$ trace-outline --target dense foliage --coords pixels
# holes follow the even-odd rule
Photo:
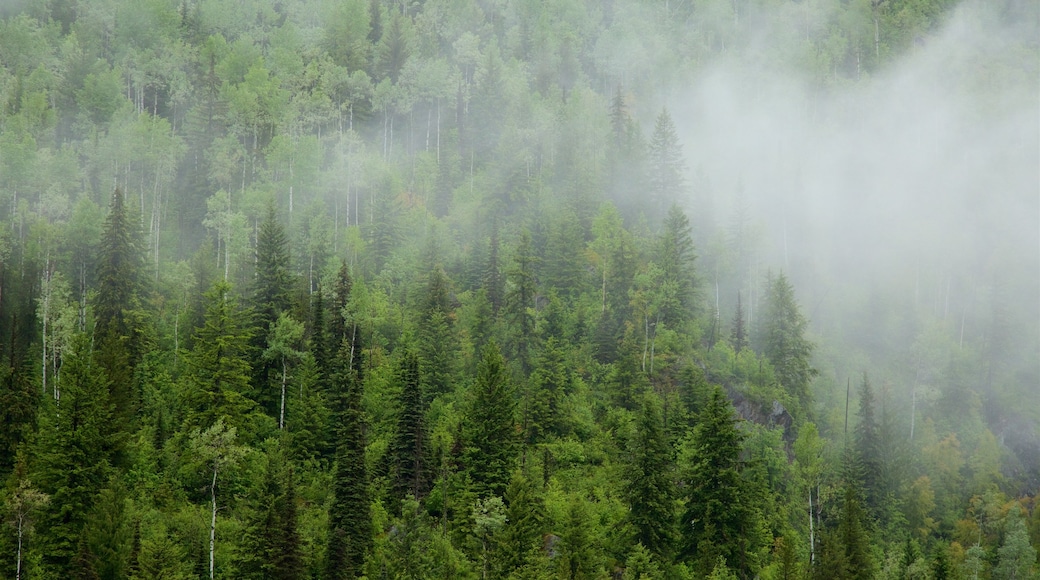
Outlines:
[[[775,60],[806,74],[820,93],[859,83],[939,29],[952,8],[946,0],[659,2],[425,0],[25,0],[0,7],[0,578],[212,578],[1036,578],[1040,533],[1040,405],[1016,409],[1014,396],[1036,386],[1036,368],[1015,365],[1037,345],[1012,343],[1007,303],[995,281],[976,335],[929,307],[900,310],[903,347],[819,340],[786,272],[768,268],[748,210],[736,200],[731,225],[711,213],[710,188],[686,153],[667,101],[673,82],[714,62],[755,62],[764,42]],[[850,333],[886,320],[870,311],[849,314]],[[1009,1],[996,18],[1029,18],[1030,7]],[[796,32],[761,35],[771,14]]]

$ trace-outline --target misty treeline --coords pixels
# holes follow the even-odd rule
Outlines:
[[[1040,538],[1040,414],[1035,329],[1020,332],[1032,273],[994,267],[976,275],[970,309],[958,300],[961,271],[890,271],[905,293],[874,292],[876,280],[857,279],[866,304],[832,296],[785,270],[799,243],[803,208],[754,203],[761,184],[734,174],[713,185],[718,168],[690,153],[713,145],[684,141],[681,86],[713,63],[792,70],[810,86],[807,110],[825,96],[863,85],[939,36],[956,9],[948,0],[665,1],[291,0],[5,0],[0,7],[0,576],[6,578],[910,578],[1035,579]],[[1006,79],[1036,73],[1035,36],[1001,46],[1021,68],[989,67],[985,51],[967,72],[981,93],[1000,95]],[[1035,22],[1035,4],[995,2],[983,13],[997,23]]]

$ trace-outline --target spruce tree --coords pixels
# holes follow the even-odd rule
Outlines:
[[[336,422],[338,426],[337,443],[332,483],[333,497],[329,512],[329,529],[326,556],[326,578],[333,580],[353,579],[361,575],[366,556],[371,544],[371,524],[368,474],[365,461],[364,419],[361,405],[362,393],[362,382],[355,368],[350,367],[346,358],[347,353],[341,350],[333,387],[335,400]]]
[[[420,370],[424,397],[428,401],[451,390],[454,382],[458,345],[453,323],[454,318],[449,297],[449,281],[443,271],[438,267],[431,271],[419,305],[418,337]]]
[[[261,480],[257,490],[249,500],[246,532],[241,547],[243,551],[237,567],[239,576],[245,578],[288,580],[304,577],[300,538],[297,519],[297,502],[293,470],[281,448],[274,448],[267,455]]]
[[[694,267],[696,257],[689,220],[685,213],[674,203],[669,209],[663,225],[663,231],[658,241],[658,255],[656,261],[664,273],[662,283],[676,289],[677,304],[671,305],[664,313],[664,320],[673,325],[680,325],[696,314],[696,277]]]
[[[741,293],[738,291],[736,308],[732,323],[731,345],[737,354],[742,350],[749,347],[746,322],[746,315],[742,305],[742,300]]]
[[[280,314],[290,309],[293,280],[289,269],[290,257],[287,236],[276,216],[273,203],[269,203],[265,215],[257,233],[254,287],[251,302],[254,313],[254,330],[251,338],[253,375],[252,379],[256,399],[270,416],[277,417],[279,410],[279,400],[275,377],[280,373],[279,361],[262,356],[267,346],[268,337]]]
[[[794,295],[794,289],[782,272],[776,277],[769,276],[766,283],[766,303],[761,322],[760,348],[773,366],[776,379],[785,390],[793,396],[798,403],[797,413],[806,418],[811,412],[812,403],[809,385],[818,372],[811,365],[810,359],[814,346],[805,336],[808,324],[801,312]]]
[[[501,555],[497,566],[498,577],[508,577],[511,573],[528,565],[541,547],[545,516],[543,498],[533,483],[521,471],[515,471],[504,494],[506,523],[500,534],[498,551]]]
[[[690,463],[686,468],[684,493],[686,502],[681,524],[682,544],[682,555],[695,563],[696,568],[705,576],[711,573],[720,557],[741,577],[752,577],[757,570],[758,565],[754,552],[763,544],[763,524],[749,485],[742,476],[744,464],[740,456],[745,435],[738,427],[732,405],[719,387],[716,386],[700,415],[699,420],[687,442],[685,455]]]
[[[635,438],[632,442],[625,489],[629,508],[629,520],[635,529],[635,541],[645,547],[661,562],[670,562],[675,538],[674,521],[674,462],[656,396],[649,393],[642,398],[642,407],[637,421]]]
[[[543,347],[525,393],[523,404],[525,444],[534,445],[546,441],[551,434],[562,435],[563,428],[562,403],[571,383],[571,374],[567,364],[566,353],[558,337],[550,336]]]
[[[244,313],[239,309],[229,283],[219,279],[205,295],[206,309],[203,325],[196,330],[192,350],[188,357],[188,389],[186,400],[188,406],[187,427],[206,429],[221,418],[230,426],[249,434],[252,426],[245,419],[255,406],[255,402],[248,397],[250,369],[248,358],[250,336]]]
[[[533,254],[529,232],[524,230],[518,243],[511,268],[507,272],[507,290],[505,298],[506,315],[510,328],[509,355],[519,362],[525,376],[531,372],[531,352],[534,347],[535,334],[534,303],[536,291],[536,275],[535,270],[537,259]]]
[[[50,401],[41,411],[39,432],[35,444],[35,463],[33,479],[51,499],[42,512],[37,524],[39,550],[44,568],[58,577],[69,570],[80,550],[81,532],[99,491],[105,486],[112,472],[111,457],[120,435],[114,432],[113,409],[110,399],[107,375],[91,356],[89,337],[77,334],[71,352],[66,354],[60,379],[62,395],[60,401]],[[89,551],[84,544],[83,553],[89,557]]]
[[[139,227],[132,211],[127,208],[123,193],[117,188],[113,195],[108,215],[105,219],[99,251],[96,276],[97,284],[92,307],[95,315],[94,344],[98,361],[107,373],[111,390],[111,400],[114,407],[113,419],[120,429],[127,430],[139,404],[134,378],[134,369],[147,348],[140,312],[140,294],[142,283],[142,256],[139,241]]]
[[[391,486],[395,499],[400,500],[409,495],[420,500],[428,490],[429,482],[429,456],[428,437],[425,422],[425,412],[420,383],[419,361],[417,356],[410,352],[402,360],[398,376],[402,388],[398,399],[399,407],[396,431],[389,450],[391,461]]]
[[[872,387],[865,372],[860,390],[858,420],[854,433],[854,448],[860,466],[861,482],[865,504],[869,512],[876,518],[882,507],[885,486],[883,480],[884,465],[879,432],[879,425],[875,415],[875,401]]]
[[[464,465],[468,472],[479,496],[501,495],[506,488],[512,468],[516,447],[514,414],[515,402],[505,367],[505,362],[493,340],[485,348],[478,366],[476,380],[471,390],[471,396],[464,422]]]
[[[666,108],[663,108],[657,119],[648,147],[649,199],[649,210],[652,217],[662,216],[666,208],[681,199],[686,189],[686,165],[674,123]]]

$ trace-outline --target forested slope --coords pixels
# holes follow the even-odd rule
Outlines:
[[[941,201],[976,220],[950,235],[953,211],[915,224],[916,270],[899,261],[912,245],[894,230],[886,248],[851,259],[840,237],[863,233],[807,201],[818,176],[779,154],[784,183],[711,155],[749,146],[698,139],[694,121],[711,126],[690,84],[727,70],[778,72],[797,80],[796,107],[821,136],[839,132],[858,95],[907,81],[902,58],[945,72],[969,92],[973,123],[1019,127],[1036,91],[1037,6],[1015,1],[960,8],[945,0],[532,1],[460,0],[23,0],[0,6],[0,578],[932,578],[1035,579],[1040,541],[1040,380],[1034,250],[1035,205],[1002,170],[1035,163],[1035,138],[1015,130],[994,149],[985,130],[969,133],[983,145],[943,162],[961,168],[937,187],[965,180],[971,193]],[[1011,33],[999,43],[948,41],[972,19]],[[732,130],[781,150],[803,136],[754,134],[753,120]],[[772,98],[769,85],[747,82],[729,102]],[[949,151],[924,137],[913,145],[939,158]],[[839,236],[821,242],[822,220]]]

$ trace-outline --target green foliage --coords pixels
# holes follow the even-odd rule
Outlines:
[[[421,499],[429,489],[431,456],[422,394],[418,357],[413,353],[407,353],[402,360],[398,376],[401,390],[398,399],[398,413],[395,433],[388,452],[391,472],[391,490],[397,500],[410,496],[416,499]]]
[[[250,397],[249,332],[244,313],[240,309],[228,283],[219,280],[205,295],[206,307],[203,325],[196,330],[193,349],[187,356],[188,368],[185,398],[188,409],[185,426],[199,428],[211,426],[219,419],[247,434],[255,432],[256,426],[247,420],[256,405]]]
[[[741,458],[742,446],[746,436],[738,427],[732,406],[717,386],[700,414],[698,423],[684,443],[680,465],[686,485],[683,492],[685,503],[680,526],[682,557],[694,562],[703,574],[708,575],[716,568],[717,560],[721,557],[742,576],[753,575],[759,567],[758,550],[763,547],[764,531],[755,490],[743,477],[745,466]]]
[[[760,348],[772,364],[778,382],[799,404],[798,412],[804,416],[811,412],[812,402],[809,385],[818,372],[811,366],[810,359],[814,346],[806,337],[807,321],[801,313],[794,295],[794,289],[783,273],[767,278],[765,311],[760,319]]]
[[[670,562],[673,543],[675,539],[674,523],[675,511],[674,466],[671,447],[666,436],[657,397],[649,394],[643,397],[634,439],[630,444],[631,459],[627,470],[626,497],[630,507],[629,519],[635,530],[635,541],[650,552],[660,562]]]
[[[468,405],[463,428],[464,463],[479,496],[503,495],[512,473],[517,444],[515,414],[516,404],[512,387],[505,368],[505,362],[496,344],[492,341],[483,350]]]
[[[338,428],[335,459],[332,477],[332,501],[328,515],[329,529],[325,572],[327,578],[344,579],[359,576],[372,541],[369,508],[368,472],[365,463],[364,417],[361,402],[363,385],[355,370],[341,364],[334,381],[336,420]]]
[[[51,499],[43,511],[37,524],[39,552],[43,554],[43,566],[50,573],[59,573],[71,565],[79,548],[82,527],[95,504],[97,495],[108,481],[112,472],[111,457],[120,440],[119,434],[113,431],[113,406],[109,398],[109,383],[103,371],[91,357],[89,338],[82,335],[75,337],[72,351],[66,357],[59,386],[60,398],[45,405],[40,416],[40,427],[33,454],[35,458],[33,479]]]

